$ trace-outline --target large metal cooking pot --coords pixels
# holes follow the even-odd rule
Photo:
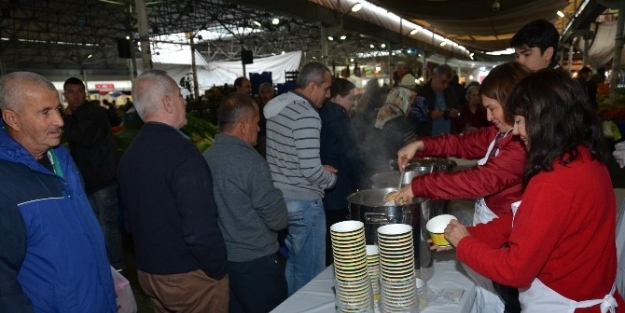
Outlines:
[[[386,224],[399,223],[413,226],[413,240],[415,256],[415,268],[419,277],[424,280],[428,280],[433,276],[432,257],[427,240],[429,236],[425,226],[429,218],[430,212],[430,201],[426,198],[414,198],[413,203],[411,204],[388,206],[384,206],[384,198],[386,194],[397,189],[393,188],[381,188],[377,189],[369,189],[358,191],[347,197],[351,220],[358,220],[364,223],[366,240],[367,244],[377,244],[377,228]]]

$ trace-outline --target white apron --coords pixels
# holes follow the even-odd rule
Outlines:
[[[562,313],[573,313],[578,308],[586,308],[601,304],[601,312],[604,313],[608,312],[615,313],[615,309],[617,305],[616,301],[613,295],[615,291],[615,284],[609,294],[602,299],[588,300],[578,302],[567,298],[559,294],[544,284],[536,277],[528,289],[519,289],[519,299],[523,312],[539,312]],[[513,216],[513,221],[521,202],[520,200],[511,204]]]
[[[467,273],[473,280],[476,283],[477,289],[476,299],[472,308],[471,313],[491,312],[496,313],[501,313],[505,310],[505,305],[495,290],[491,280],[477,273],[463,263],[462,263]],[[473,226],[483,223],[487,223],[497,217],[486,204],[483,197],[476,199],[475,207],[475,211],[473,219]],[[478,162],[478,166],[483,166],[487,161],[493,149],[495,149],[495,139],[493,139],[484,158],[480,159]],[[497,155],[498,151],[494,153]]]
[[[613,286],[609,294],[602,299],[587,300],[578,302],[567,298],[561,295],[542,283],[539,279],[535,278],[529,289],[519,289],[519,298],[523,312],[538,312],[561,313],[573,313],[578,308],[587,308],[599,305],[602,313],[615,313],[615,309],[617,305],[616,300],[613,296],[616,288]]]

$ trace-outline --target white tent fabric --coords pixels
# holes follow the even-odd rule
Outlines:
[[[607,21],[598,24],[597,31],[588,52],[588,58],[589,62],[594,68],[606,66],[612,59],[614,54],[616,30],[618,21]],[[580,39],[577,44],[577,48],[583,51],[584,43],[584,39]],[[621,62],[625,61],[625,50],[624,48],[621,58]]]
[[[197,72],[200,94],[214,86],[232,85],[235,79],[243,75],[243,67],[240,61],[228,62],[207,62],[198,52],[196,55]],[[246,64],[246,71],[248,78],[250,73],[272,72],[272,79],[274,84],[285,82],[285,71],[291,71],[298,70],[300,65],[302,55],[302,51],[296,51],[265,58],[254,59],[254,64]],[[174,60],[170,60],[163,54],[159,55],[159,58],[153,58],[154,63],[153,68],[166,71],[177,83],[180,83],[181,79],[192,75],[190,53],[188,52],[189,57],[182,63],[183,57],[177,53],[170,54],[174,57],[179,56]],[[139,75],[143,70],[141,67],[141,62],[137,62]],[[186,95],[192,92],[183,89],[183,94]]]

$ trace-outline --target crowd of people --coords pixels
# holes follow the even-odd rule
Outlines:
[[[329,68],[315,61],[302,66],[293,91],[276,96],[272,83],[261,84],[258,99],[253,98],[249,79],[237,78],[234,91],[221,102],[219,112],[219,131],[214,144],[202,154],[180,130],[186,123],[187,105],[177,83],[163,70],[144,71],[133,84],[134,106],[143,123],[137,137],[119,159],[111,131],[112,120],[101,107],[87,101],[84,82],[73,77],[63,84],[68,106],[63,110],[53,84],[41,75],[25,72],[11,73],[0,79],[0,107],[2,115],[0,138],[0,172],[4,179],[0,201],[0,312],[117,312],[111,271],[126,271],[117,214],[121,202],[126,210],[125,222],[133,239],[138,282],[156,312],[269,312],[319,274],[332,260],[328,227],[349,217],[347,196],[358,189],[370,188],[370,174],[387,170],[392,159],[403,169],[414,156],[457,157],[479,160],[476,167],[458,172],[441,172],[416,177],[391,198],[408,201],[415,197],[438,199],[476,198],[473,224],[464,226],[453,220],[444,232],[452,247],[431,247],[435,250],[456,249],[456,255],[478,287],[474,309],[478,312],[621,312],[625,303],[614,285],[617,268],[615,237],[615,200],[605,163],[607,156],[597,115],[587,86],[560,69],[555,59],[559,36],[553,24],[538,19],[525,25],[511,40],[517,60],[496,66],[480,84],[457,89],[457,79],[447,64],[434,68],[426,84],[418,87],[412,70],[399,70],[394,87],[388,88],[371,79],[353,110],[356,86],[344,78],[333,78]],[[67,138],[69,150],[60,145],[62,132]]]

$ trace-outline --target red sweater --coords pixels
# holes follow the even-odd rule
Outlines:
[[[439,172],[414,178],[411,185],[413,193],[416,197],[426,197],[434,200],[441,199],[461,199],[474,198],[483,196],[487,205],[496,215],[500,216],[511,213],[510,203],[520,200],[522,193],[522,179],[526,158],[526,152],[521,141],[510,133],[498,142],[500,152],[489,160],[485,165],[466,170],[454,172]],[[448,135],[423,138],[425,151],[417,152],[417,156],[456,157],[467,159],[479,159],[484,157],[490,144],[498,133],[498,129],[492,126],[464,135]]]
[[[580,148],[580,157],[565,167],[556,162],[552,172],[541,172],[531,179],[522,198],[522,202],[513,221],[510,215],[468,229],[472,236],[465,237],[459,243],[457,249],[458,259],[489,279],[510,286],[526,289],[536,277],[553,290],[568,298],[576,301],[602,299],[610,290],[614,282],[617,268],[617,260],[615,242],[615,198],[609,174],[605,165],[591,159],[587,148]],[[621,297],[616,295],[620,312],[624,312],[625,306]],[[599,305],[591,309],[579,310],[575,312],[599,312]],[[506,242],[510,248],[499,249]]]

